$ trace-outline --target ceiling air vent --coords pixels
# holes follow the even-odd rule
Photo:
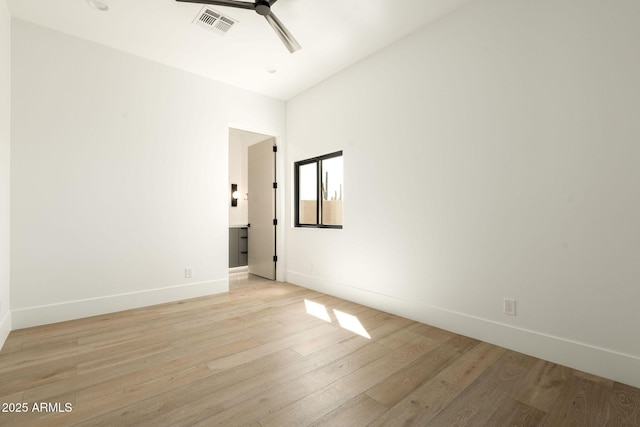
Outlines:
[[[193,21],[194,24],[206,29],[220,34],[224,34],[235,25],[238,21],[223,14],[215,10],[209,8],[204,6]]]

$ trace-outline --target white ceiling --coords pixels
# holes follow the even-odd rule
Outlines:
[[[303,47],[300,51],[290,54],[265,19],[252,11],[216,6],[211,7],[239,21],[227,34],[220,35],[191,24],[203,5],[177,2],[173,0],[103,0],[111,9],[107,12],[101,12],[89,6],[86,0],[6,0],[13,17],[34,23],[236,86],[280,99],[287,100],[346,67],[473,0],[279,0],[271,9]],[[267,73],[268,68],[276,69],[276,73]]]

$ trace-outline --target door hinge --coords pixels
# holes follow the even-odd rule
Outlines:
[[[278,150],[276,145],[274,145],[273,148],[273,152],[277,152]]]
[[[277,219],[273,219],[273,225],[276,226],[278,225],[278,221]]]
[[[277,189],[278,187],[278,186],[277,182],[274,182],[273,185],[273,189]]]
[[[273,262],[277,262],[278,260],[278,259],[277,255],[274,255],[273,258]]]

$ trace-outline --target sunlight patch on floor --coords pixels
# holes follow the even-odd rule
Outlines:
[[[318,303],[305,299],[304,301],[307,313],[327,322],[331,323],[332,321],[326,308],[323,304]]]
[[[371,339],[369,334],[356,316],[342,312],[338,310],[334,309],[333,311],[341,327],[357,334],[366,338]]]
[[[371,339],[369,334],[356,316],[334,309],[332,310],[340,326],[344,329],[348,330],[366,338]],[[305,307],[308,314],[330,323],[333,321],[326,307],[322,304],[310,300],[304,299]]]

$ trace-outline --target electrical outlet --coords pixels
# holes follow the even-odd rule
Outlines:
[[[193,268],[189,267],[186,267],[185,270],[185,278],[192,278],[193,276]]]
[[[515,316],[516,314],[516,300],[514,299],[504,298],[504,312],[505,314]]]

